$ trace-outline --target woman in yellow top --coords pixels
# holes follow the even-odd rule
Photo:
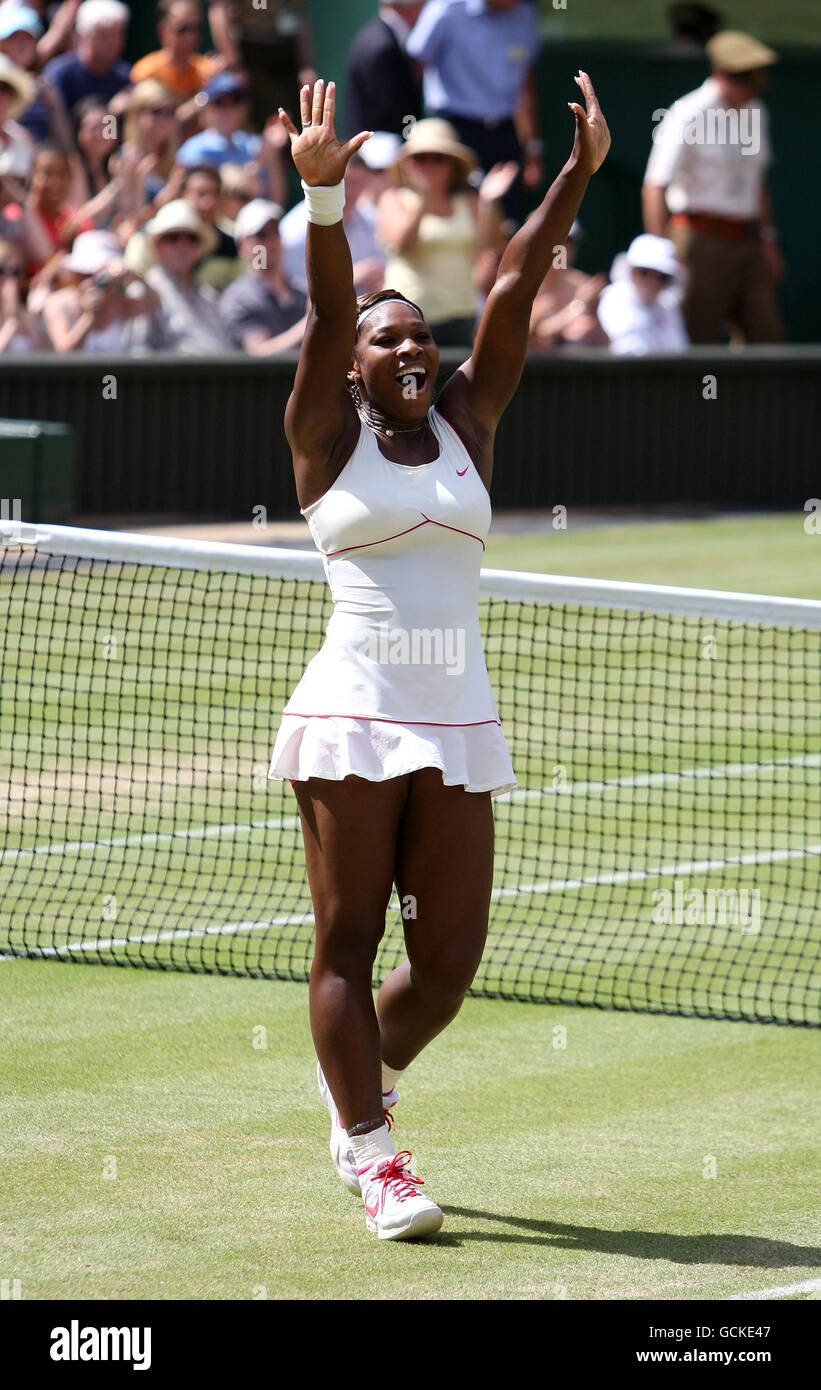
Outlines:
[[[472,344],[476,322],[477,288],[473,271],[477,253],[485,248],[502,249],[502,227],[499,202],[516,177],[517,165],[513,162],[494,166],[484,178],[477,193],[467,185],[468,175],[478,166],[475,154],[459,142],[455,129],[441,118],[418,120],[398,156],[392,170],[400,186],[383,192],[378,208],[377,237],[389,255],[384,282],[419,305],[440,346]]]

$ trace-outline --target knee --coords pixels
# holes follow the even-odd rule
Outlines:
[[[340,910],[323,914],[322,919],[317,918],[317,925],[314,967],[315,972],[348,976],[372,972],[380,940],[384,932],[384,920],[361,915],[356,915]]]
[[[449,1010],[454,1014],[458,1011],[473,981],[478,963],[462,961],[450,961],[441,959],[422,962],[411,960],[410,965],[411,981],[418,994],[428,1003],[441,1009]]]

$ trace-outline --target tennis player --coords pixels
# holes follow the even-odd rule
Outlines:
[[[310,981],[310,1013],[320,1090],[331,1116],[331,1153],[343,1182],[363,1197],[367,1229],[386,1239],[416,1238],[440,1229],[443,1214],[411,1169],[410,1151],[395,1152],[390,1133],[400,1076],[418,1054],[457,1014],[479,964],[486,938],[493,867],[492,797],[517,785],[484,662],[478,618],[480,566],[489,526],[494,433],[522,373],[533,300],[576,215],[589,180],[605,158],[611,138],[589,78],[583,72],[575,79],[586,104],[568,103],[576,119],[572,155],[538,207],[509,243],[483,313],[471,357],[453,373],[433,405],[439,353],[418,306],[389,289],[355,298],[351,257],[342,222],[346,163],[371,135],[364,131],[342,144],[335,134],[335,87],[320,80],[301,91],[301,130],[280,110],[307,200],[308,323],[285,420],[300,507],[322,556],[334,603],[325,641],[285,706],[268,776],[292,781],[299,806],[317,939]],[[384,980],[374,1008],[372,972],[394,883],[402,910],[407,959]]]

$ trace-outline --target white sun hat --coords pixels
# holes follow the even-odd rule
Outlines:
[[[112,263],[122,261],[122,248],[116,236],[100,229],[81,233],[75,238],[71,251],[62,264],[63,269],[82,275],[91,275],[99,273]]]
[[[654,270],[675,279],[680,269],[674,243],[669,239],[646,233],[636,237],[630,245],[627,252],[627,264],[632,268],[642,268]]]

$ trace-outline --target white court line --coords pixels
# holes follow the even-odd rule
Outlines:
[[[808,754],[779,759],[766,763],[747,762],[686,769],[679,772],[638,774],[602,781],[574,782],[563,787],[552,786],[517,790],[496,799],[496,807],[503,810],[507,803],[532,800],[551,795],[564,796],[606,791],[612,788],[631,788],[661,786],[689,780],[720,780],[727,777],[765,774],[781,767],[821,767],[821,754]],[[255,829],[279,829],[300,826],[299,816],[257,821],[247,824],[223,824],[193,829],[182,829],[168,833],[146,833],[113,839],[77,841],[46,845],[34,848],[0,851],[0,863],[44,855],[91,853],[104,848],[166,843],[176,839],[200,839],[216,836],[246,833]]]
[[[507,888],[493,889],[493,896],[503,897],[514,896],[524,893],[547,894],[603,884],[618,884],[644,880],[658,876],[674,877],[697,872],[710,872],[732,866],[781,862],[810,855],[821,855],[821,844],[814,844],[791,850],[785,849],[737,855],[729,858],[682,862],[626,871],[614,871],[582,878],[553,880],[530,884],[520,884]]]
[[[41,957],[57,957],[69,954],[80,954],[135,945],[150,945],[188,939],[198,939],[213,935],[223,936],[248,931],[266,930],[273,926],[301,924],[313,921],[313,912],[280,917],[256,922],[251,921],[232,923],[204,928],[176,929],[123,938],[92,939],[51,947],[29,948],[26,954]],[[5,956],[0,959],[13,959],[14,957]]]
[[[721,780],[734,776],[765,775],[783,767],[821,767],[821,754],[809,754],[782,758],[767,762],[746,762],[685,769],[678,772],[643,774],[638,774],[598,781],[582,781],[570,783],[564,786],[549,785],[537,788],[519,789],[498,798],[495,804],[501,808],[507,803],[530,800],[549,795],[564,796],[606,791],[610,789],[665,786],[691,780]]]
[[[738,1293],[725,1297],[722,1301],[768,1300],[821,1289],[821,1279],[813,1279],[785,1286],[775,1286],[767,1289],[754,1291],[747,1293]]]
[[[220,824],[192,829],[181,829],[171,832],[149,832],[111,839],[77,841],[36,847],[7,850],[0,852],[0,863],[39,856],[72,853],[93,853],[102,848],[121,847],[131,847],[137,845],[157,845],[178,840],[192,840],[241,834],[258,829],[278,829],[294,827],[300,824],[298,815],[238,824]]]
[[[492,898],[508,897],[526,893],[546,894],[590,886],[645,880],[654,876],[672,876],[689,872],[709,872],[732,865],[776,862],[801,857],[808,854],[821,855],[821,844],[793,850],[779,850],[757,855],[749,854],[726,859],[697,861],[657,866],[648,869],[609,873],[581,879],[552,880],[541,884],[518,885],[510,888],[497,887],[492,890]],[[274,926],[301,925],[314,922],[313,913],[291,914],[262,921],[246,921],[202,928],[176,929],[133,937],[86,940],[54,947],[46,947],[28,950],[26,954],[40,956],[58,956],[76,953],[88,953],[131,945],[152,944],[233,934],[243,931],[265,931]]]

